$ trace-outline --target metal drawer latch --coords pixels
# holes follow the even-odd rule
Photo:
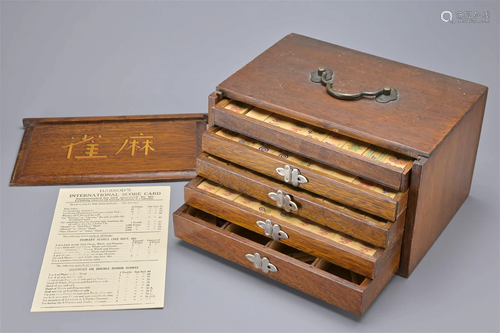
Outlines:
[[[258,253],[254,253],[256,254],[246,254],[246,258],[251,262],[253,263],[255,268],[260,269],[265,273],[273,272],[277,272],[278,270],[275,265],[271,264],[268,258],[266,257],[261,258],[260,254]]]
[[[290,196],[291,195],[286,194],[282,191],[277,189],[276,193],[272,192],[268,193],[268,195],[272,200],[276,201],[278,207],[282,208],[287,212],[293,211],[297,211],[298,209],[297,205],[292,200]]]
[[[283,176],[285,182],[288,183],[292,183],[292,185],[297,187],[300,184],[304,184],[308,182],[307,178],[301,175],[300,174],[300,170],[296,169],[292,169],[289,165],[285,165],[284,168],[277,168],[276,171],[279,175]]]
[[[310,76],[310,80],[314,83],[320,83],[326,86],[327,93],[331,96],[338,99],[345,100],[355,100],[360,99],[364,97],[372,98],[376,101],[380,103],[387,103],[398,99],[398,91],[394,88],[389,87],[385,87],[375,91],[371,92],[362,91],[357,93],[343,93],[333,90],[332,86],[335,76],[332,70],[320,67],[317,71],[311,72]]]
[[[272,239],[278,241],[284,239],[288,239],[289,237],[287,233],[281,230],[281,226],[278,224],[273,224],[271,220],[267,219],[264,223],[264,221],[257,221],[256,223],[259,227],[263,229],[266,236],[272,237]]]

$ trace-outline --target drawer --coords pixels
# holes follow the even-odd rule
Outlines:
[[[381,268],[388,259],[389,250],[377,248],[302,218],[299,218],[268,205],[250,197],[220,186],[197,176],[185,188],[185,201],[188,205],[199,209],[223,219],[239,225],[254,232],[268,237],[305,252],[329,261],[335,264],[367,277],[373,278],[380,272]],[[266,222],[270,225],[268,230],[258,224]],[[392,243],[400,243],[400,238],[396,237]]]
[[[283,184],[275,180],[226,161],[221,160],[203,152],[198,158],[196,167],[198,175],[213,181],[219,184],[277,207],[277,202],[271,198],[268,194],[280,190],[285,194],[291,196],[292,201],[296,204],[298,209],[292,212],[297,215],[305,218],[378,247],[386,248],[390,240],[400,233],[404,227],[405,213],[401,214],[395,222],[386,221],[363,213],[364,212],[354,210],[295,187]]]
[[[395,221],[399,215],[405,211],[408,198],[408,192],[394,192],[342,172],[332,171],[332,169],[318,163],[312,164],[300,156],[285,153],[275,154],[274,146],[262,145],[251,139],[237,135],[217,127],[211,127],[203,134],[202,145],[203,151],[278,180],[284,182],[284,177],[277,172],[277,168],[284,168],[287,164],[291,170],[296,169],[301,175],[307,179],[306,183],[299,184],[299,187],[327,198],[380,217],[390,221]]]
[[[382,148],[332,132],[328,132],[319,128],[245,104],[224,99],[211,109],[211,122],[216,125],[270,144],[295,154],[306,154],[308,158],[378,183],[392,189],[403,192],[407,190],[409,183],[409,177],[413,162],[409,158]]]
[[[357,274],[321,259],[315,258],[275,241],[266,238],[233,224],[227,223],[220,227],[216,225],[215,218],[186,205],[184,205],[173,214],[175,236],[210,252],[299,290],[353,313],[359,315],[363,314],[397,270],[400,254],[400,248],[396,246],[392,249],[392,253],[379,274],[373,279],[365,278]]]

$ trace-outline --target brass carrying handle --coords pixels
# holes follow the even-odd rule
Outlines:
[[[332,89],[334,78],[334,74],[332,70],[320,67],[317,71],[311,72],[310,76],[310,80],[315,83],[320,83],[326,86],[327,93],[331,96],[338,99],[343,100],[355,100],[360,99],[364,97],[371,98],[375,99],[377,102],[384,103],[397,100],[398,96],[398,92],[395,88],[387,87],[382,88],[378,90],[370,92],[364,91],[356,93],[343,93],[336,91]]]

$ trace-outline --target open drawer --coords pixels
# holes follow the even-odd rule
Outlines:
[[[265,145],[227,130],[216,127],[211,127],[203,134],[202,145],[203,151],[281,181],[286,181],[283,172],[279,173],[277,169],[297,174],[304,179],[295,186],[335,201],[380,217],[390,221],[395,221],[406,209],[408,197],[408,192],[394,192],[367,181],[340,171],[335,171],[319,163],[309,163],[305,158],[287,153],[279,153],[271,146]]]
[[[380,249],[302,218],[299,218],[245,195],[221,186],[197,176],[185,188],[185,201],[188,205],[202,210],[210,214],[239,225],[250,230],[326,260],[361,275],[372,278],[379,274],[382,268],[389,259],[392,248],[400,246],[402,233],[398,234],[388,248]]]
[[[268,276],[273,279],[288,285],[350,312],[359,315],[363,314],[397,270],[400,256],[400,247],[395,248],[377,276],[373,279],[365,278],[357,274],[328,262],[297,250],[230,223],[226,223],[222,227],[216,226],[216,218],[183,204],[173,215],[175,236],[179,238],[229,260]]]
[[[407,190],[413,161],[409,158],[379,147],[332,132],[328,132],[321,129],[262,109],[256,108],[250,105],[224,99],[215,105],[210,111],[211,122],[216,125],[273,145],[277,147],[296,154],[302,154],[307,151],[307,157],[313,160],[362,177],[380,184],[392,189],[403,192]]]
[[[386,248],[391,240],[402,231],[406,214],[401,214],[395,222],[389,222],[350,208],[292,186],[283,184],[275,180],[239,166],[212,156],[203,152],[198,158],[196,167],[198,175],[213,181],[216,183],[252,197],[277,207],[288,208],[292,213],[351,236],[355,238],[378,247]],[[292,199],[289,202],[285,201],[287,196]]]

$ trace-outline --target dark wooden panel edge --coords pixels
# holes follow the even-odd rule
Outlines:
[[[414,164],[410,188],[409,205],[400,270],[397,273],[408,278],[440,235],[468,196],[472,180],[487,96],[487,90],[461,120],[445,140],[428,159],[422,158]]]
[[[398,216],[398,218],[401,214],[406,213],[408,202],[409,191],[408,190],[405,192],[401,193],[401,192],[397,194],[394,200],[396,200],[396,216]]]
[[[362,313],[365,313],[368,308],[378,296],[383,289],[392,278],[398,269],[400,260],[401,248],[398,248],[393,256],[388,261],[387,265],[376,278],[367,286],[363,295],[362,306]]]
[[[27,149],[31,140],[34,130],[34,126],[27,126],[23,135],[21,142],[19,151],[14,167],[10,182],[10,186],[17,185],[22,185],[23,181],[22,179],[25,161],[27,156]]]
[[[157,182],[176,181],[187,181],[193,179],[196,175],[196,170],[190,170],[188,171],[156,172],[142,173],[133,174],[133,179],[130,174],[102,174],[78,176],[56,176],[52,177],[44,176],[45,180],[46,181],[42,182],[33,177],[19,177],[10,183],[11,186],[34,186],[57,185],[99,184],[108,183],[108,184],[119,183]]]
[[[120,122],[127,121],[134,122],[149,121],[188,120],[199,120],[206,121],[208,117],[208,114],[199,113],[195,114],[170,114],[127,116],[115,116],[93,117],[62,117],[40,118],[23,118],[23,126],[26,127],[44,124],[63,124],[86,123],[91,123]]]
[[[212,108],[223,99],[223,93],[219,91],[215,91],[209,95],[208,102],[208,126],[210,127],[214,126],[214,123],[212,113]]]
[[[406,213],[406,223],[403,240],[400,264],[398,275],[409,277],[409,258],[411,250],[415,218],[416,211],[420,188],[421,177],[423,165],[429,160],[425,157],[420,157],[414,162],[409,192],[409,198],[408,207]]]

